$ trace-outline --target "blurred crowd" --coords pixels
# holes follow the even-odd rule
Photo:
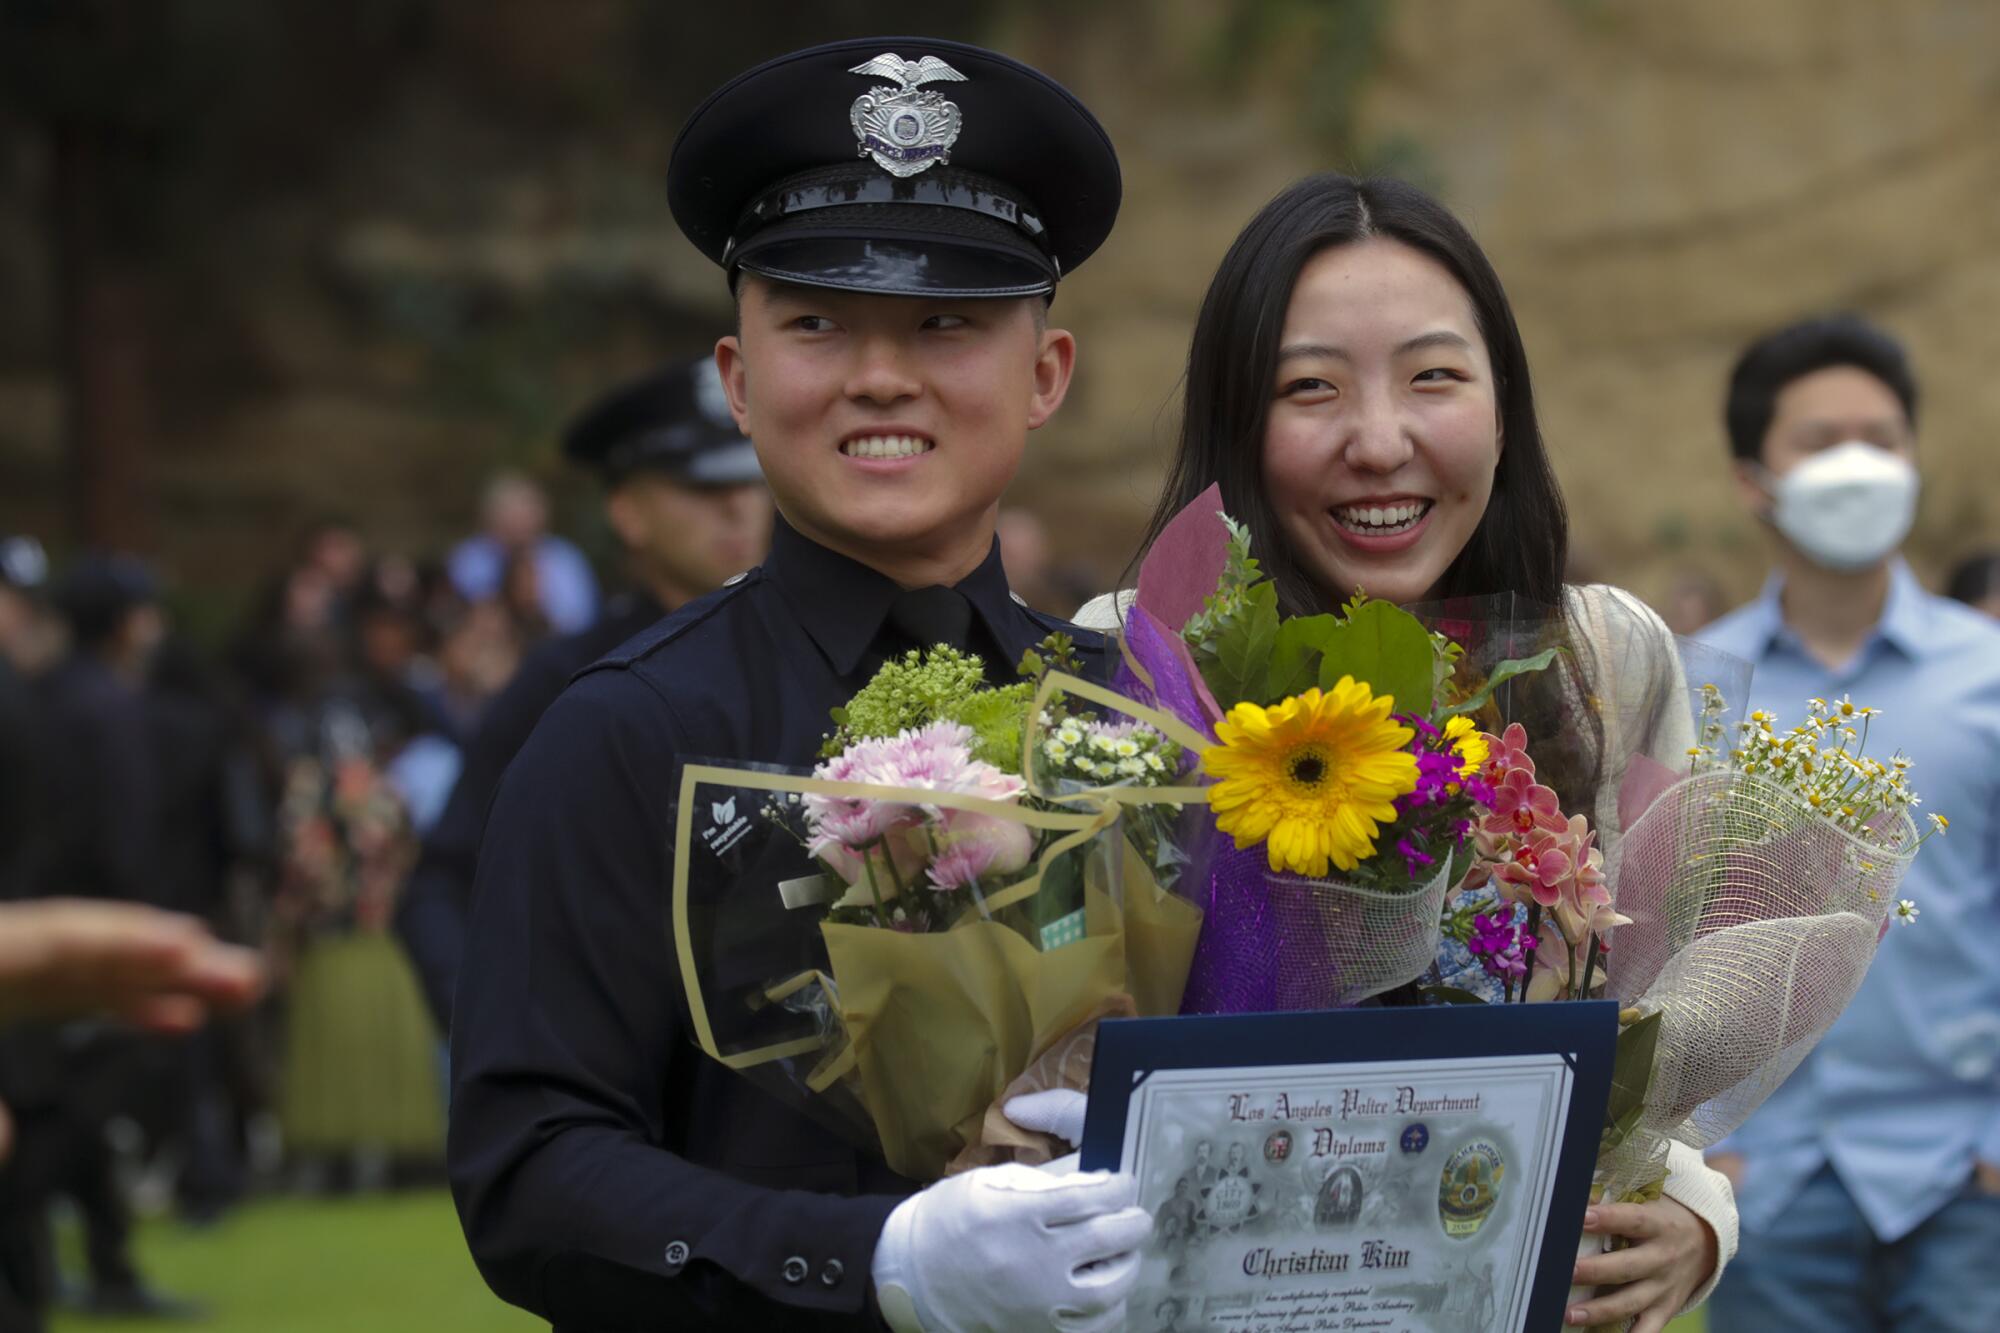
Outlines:
[[[134,1207],[207,1225],[254,1191],[344,1191],[439,1179],[444,1121],[444,1042],[480,825],[508,760],[572,672],[762,557],[773,519],[748,443],[735,434],[704,360],[670,368],[606,397],[564,439],[569,460],[596,473],[621,558],[602,578],[576,546],[551,530],[547,495],[526,475],[503,473],[486,484],[480,530],[428,556],[372,548],[358,523],[330,517],[310,527],[229,642],[204,653],[175,630],[157,574],[131,555],[86,551],[56,569],[32,536],[0,539],[0,914],[0,988],[0,1327],[37,1328],[38,1311],[60,1301],[107,1313],[183,1314],[187,1306],[144,1280],[130,1251]],[[1043,523],[1027,508],[1005,511],[998,530],[1014,587],[1038,608],[1066,615],[1097,590],[1091,573],[1056,564]],[[1727,609],[1714,582],[1693,573],[1675,584],[1659,609],[1677,631],[1692,632]],[[1982,553],[1951,574],[1949,595],[2000,616],[2000,554]],[[84,1234],[82,1271],[59,1272],[50,1218],[69,1216]]]
[[[230,641],[203,652],[174,629],[158,574],[129,554],[84,551],[57,568],[33,536],[0,538],[0,1025],[0,1329],[31,1328],[57,1303],[108,1314],[181,1315],[190,1307],[145,1281],[131,1257],[135,1207],[206,1225],[256,1190],[344,1191],[442,1179],[445,1029],[462,907],[486,801],[511,752],[574,669],[762,557],[772,518],[751,451],[716,404],[700,412],[701,367],[680,365],[614,395],[565,440],[572,459],[596,470],[624,559],[604,583],[577,546],[550,531],[548,497],[529,477],[503,473],[485,487],[480,530],[429,558],[371,548],[358,524],[327,518],[305,532]],[[423,844],[461,787],[463,857]],[[50,1219],[68,1216],[83,1233],[81,1271],[62,1272]],[[636,426],[660,428],[650,445],[613,454]],[[509,716],[489,727],[497,696],[512,686]],[[412,893],[421,864],[431,897]],[[468,755],[484,767],[460,782]]]
[[[226,651],[203,654],[173,629],[156,575],[131,556],[88,552],[54,573],[32,538],[7,541],[0,572],[0,744],[5,746],[5,897],[16,902],[54,896],[149,907],[201,922],[214,937],[254,949],[270,984],[264,1002],[189,1034],[148,1036],[92,1017],[54,1018],[0,1035],[0,1095],[15,1128],[0,1195],[13,1293],[30,1307],[65,1298],[101,1312],[177,1313],[180,1303],[148,1287],[131,1263],[128,1220],[135,1200],[209,1223],[254,1187],[340,1188],[437,1177],[443,1126],[440,1041],[389,926],[424,829],[441,808],[482,711],[536,642],[596,614],[597,583],[577,548],[545,532],[544,498],[525,478],[502,477],[487,494],[487,527],[432,564],[369,549],[353,526],[332,520],[313,527]],[[89,1270],[67,1291],[55,1271],[47,1217],[58,1199],[81,1221]]]

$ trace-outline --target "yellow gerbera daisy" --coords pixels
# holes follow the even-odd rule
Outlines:
[[[1461,761],[1458,773],[1460,777],[1469,777],[1480,770],[1490,756],[1490,746],[1484,735],[1479,732],[1470,718],[1461,715],[1450,718],[1444,725],[1443,738],[1457,753]]]
[[[1218,743],[1202,753],[1203,770],[1218,780],[1209,795],[1219,830],[1232,836],[1239,850],[1264,840],[1271,869],[1323,878],[1332,866],[1346,872],[1374,854],[1380,825],[1397,818],[1393,801],[1416,788],[1419,765],[1408,749],[1414,731],[1390,719],[1393,697],[1375,695],[1366,684],[1345,676],[1328,692],[1313,689],[1268,708],[1249,703],[1237,704],[1217,726]]]

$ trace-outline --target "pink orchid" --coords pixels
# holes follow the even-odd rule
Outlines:
[[[1513,840],[1490,833],[1479,823],[1474,823],[1471,830],[1472,858],[1471,867],[1453,890],[1454,894],[1484,886],[1493,880],[1500,865],[1511,855]]]
[[[1507,726],[1500,737],[1482,733],[1489,746],[1488,760],[1480,772],[1486,781],[1496,786],[1510,773],[1521,770],[1531,777],[1535,774],[1535,765],[1526,748],[1526,731],[1521,723],[1512,723]]]
[[[1482,829],[1493,834],[1521,838],[1532,836],[1537,830],[1562,834],[1566,829],[1557,794],[1551,789],[1534,783],[1528,770],[1515,769],[1495,786],[1495,797],[1491,813],[1481,823]]]
[[[1540,830],[1523,845],[1517,847],[1512,860],[1501,863],[1495,877],[1501,881],[1503,895],[1518,899],[1518,891],[1523,889],[1539,906],[1552,907],[1561,901],[1563,882],[1570,878],[1574,863],[1565,838]],[[1515,894],[1507,894],[1507,885],[1517,889]]]
[[[1526,997],[1529,1002],[1544,1002],[1561,998],[1571,989],[1571,962],[1568,945],[1552,922],[1546,922],[1541,930],[1538,945],[1533,951],[1531,974],[1529,978]]]
[[[1629,924],[1629,919],[1615,910],[1609,885],[1603,870],[1603,853],[1594,846],[1595,835],[1583,816],[1571,816],[1566,837],[1572,860],[1572,873],[1561,886],[1560,900],[1554,904],[1561,927],[1573,939],[1580,940],[1593,933],[1600,935],[1618,925]]]

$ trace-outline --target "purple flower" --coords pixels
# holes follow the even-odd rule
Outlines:
[[[1468,952],[1478,959],[1488,975],[1505,980],[1516,980],[1526,975],[1529,960],[1527,956],[1535,948],[1536,940],[1516,924],[1510,909],[1504,914],[1475,914],[1473,932],[1467,943]]]
[[[1441,804],[1451,799],[1460,782],[1455,761],[1447,756],[1431,753],[1419,753],[1417,757],[1418,767],[1418,780],[1412,791],[1396,799],[1395,804],[1399,814],[1430,805]]]

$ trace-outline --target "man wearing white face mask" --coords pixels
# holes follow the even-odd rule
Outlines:
[[[1773,532],[1778,566],[1760,598],[1703,630],[1700,638],[1756,664],[1750,704],[1795,723],[1812,696],[1873,706],[1868,753],[1908,755],[1924,809],[1950,817],[1951,831],[1922,850],[1903,888],[1923,920],[1886,938],[1860,993],[1827,1037],[1758,1113],[1710,1157],[1737,1184],[1741,1246],[1708,1306],[1714,1333],[1796,1330],[2000,1330],[2000,1285],[1990,1268],[2000,1247],[2000,952],[1994,944],[2000,899],[2000,628],[1965,607],[1925,591],[1897,554],[1917,512],[1916,385],[1899,343],[1852,315],[1800,323],[1760,339],[1741,356],[1731,381],[1726,417],[1742,498]]]

